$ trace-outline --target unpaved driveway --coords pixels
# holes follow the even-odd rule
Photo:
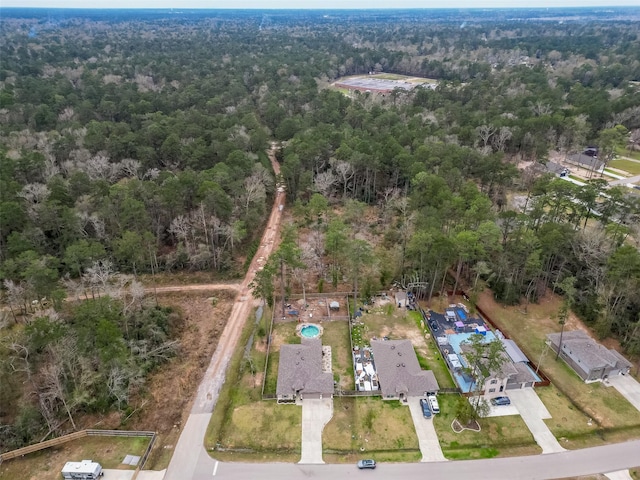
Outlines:
[[[551,416],[547,409],[537,395],[534,389],[528,388],[516,390],[509,390],[508,395],[512,403],[516,407],[522,418],[531,432],[536,442],[542,449],[542,454],[561,452],[566,451],[560,445],[543,420],[551,418]]]
[[[302,399],[302,432],[301,457],[300,464],[324,464],[322,457],[322,432],[325,426],[331,419],[333,415],[333,400],[324,398],[322,399]]]
[[[446,461],[440,446],[433,422],[433,417],[429,419],[424,418],[422,412],[418,397],[409,397],[408,404],[414,424],[419,443],[419,447],[422,454],[422,462]]]

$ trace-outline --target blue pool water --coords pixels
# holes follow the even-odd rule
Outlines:
[[[449,344],[453,347],[454,352],[460,354],[460,343],[468,340],[475,333],[459,333],[457,334],[451,334],[447,335]],[[485,342],[488,343],[496,338],[493,332],[487,330],[485,337]]]
[[[314,325],[307,325],[303,327],[302,327],[300,331],[300,333],[303,337],[308,338],[314,338],[318,336],[320,331],[318,327]]]

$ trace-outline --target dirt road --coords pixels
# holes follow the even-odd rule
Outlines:
[[[195,291],[224,290],[240,290],[242,283],[215,283],[213,284],[199,284],[191,285],[173,286],[149,287],[145,288],[145,293],[165,293],[172,292]]]
[[[193,478],[197,468],[207,467],[213,462],[204,450],[203,443],[210,417],[225,379],[226,371],[232,355],[235,350],[245,323],[250,314],[259,302],[252,297],[249,287],[258,268],[263,265],[276,246],[285,199],[284,189],[278,186],[270,217],[262,237],[261,244],[253,258],[243,282],[235,286],[238,293],[232,310],[217,347],[198,389],[187,421],[184,427],[165,476],[165,480],[181,480]],[[268,152],[275,173],[278,175],[280,171],[275,155],[274,144]],[[213,287],[213,285],[192,286],[193,287],[205,289]],[[186,287],[161,287],[179,290]],[[219,288],[231,288],[228,284]]]

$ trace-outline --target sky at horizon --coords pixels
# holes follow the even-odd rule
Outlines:
[[[414,8],[428,9],[457,8],[549,8],[572,7],[591,7],[640,6],[640,0],[450,0],[446,1],[438,0],[277,0],[236,0],[232,2],[220,0],[95,0],[91,3],[81,0],[2,0],[0,7],[43,8],[70,8],[93,9],[136,8],[163,9],[167,8],[182,9],[320,9],[324,10],[341,9],[391,9]]]

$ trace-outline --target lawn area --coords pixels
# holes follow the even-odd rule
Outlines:
[[[610,167],[626,171],[632,175],[636,175],[640,174],[640,163],[631,161],[626,159],[614,159],[609,164]]]
[[[457,404],[461,396],[453,394],[438,395],[441,413],[434,416],[435,426],[442,450],[446,458],[455,460],[530,455],[541,453],[541,449],[535,442],[532,435],[521,417],[517,415],[484,418],[479,421],[481,428],[480,432],[465,430],[460,433],[456,433],[452,430],[451,425],[456,416]]]
[[[332,360],[332,367],[334,378],[344,390],[354,390],[354,374],[349,335],[349,328],[347,320],[336,320],[329,322],[322,322],[323,332],[321,339],[323,345],[331,346]]]
[[[361,397],[357,398],[338,397],[334,399],[334,411],[333,418],[325,427],[323,433],[323,447],[325,462],[352,462],[359,458],[371,456],[378,461],[391,461],[395,462],[418,461],[421,457],[416,434],[409,408],[401,405],[398,401],[384,401],[379,397]]]
[[[629,149],[625,148],[618,148],[620,147],[616,148],[616,155],[623,156],[631,158],[638,160],[640,160],[640,152],[636,151],[630,151]]]
[[[90,459],[101,464],[103,468],[114,469],[132,470],[136,467],[120,464],[127,454],[141,456],[147,447],[150,439],[146,437],[103,437],[91,436],[69,442],[60,446],[47,449],[19,458],[5,461],[0,466],[0,479],[14,480],[19,479],[57,480],[61,478],[60,472],[67,461],[80,461],[84,459]]]
[[[523,351],[532,361],[537,362],[542,358],[540,367],[551,380],[556,390],[551,393],[544,392],[544,387],[538,389],[545,404],[554,418],[547,422],[553,432],[558,436],[567,438],[577,446],[584,447],[600,445],[605,441],[619,441],[640,437],[640,413],[612,387],[607,387],[600,383],[585,384],[565,362],[555,359],[555,355],[545,344],[546,334],[560,330],[556,318],[560,303],[560,298],[549,294],[538,304],[529,304],[526,312],[520,307],[505,307],[497,304],[493,299],[490,291],[484,291],[480,297],[479,304],[491,317],[501,330],[514,339]],[[572,313],[567,323],[566,330],[573,330],[584,327]],[[587,419],[591,418],[598,435],[593,435],[594,430],[580,424],[585,421],[578,413]]]

